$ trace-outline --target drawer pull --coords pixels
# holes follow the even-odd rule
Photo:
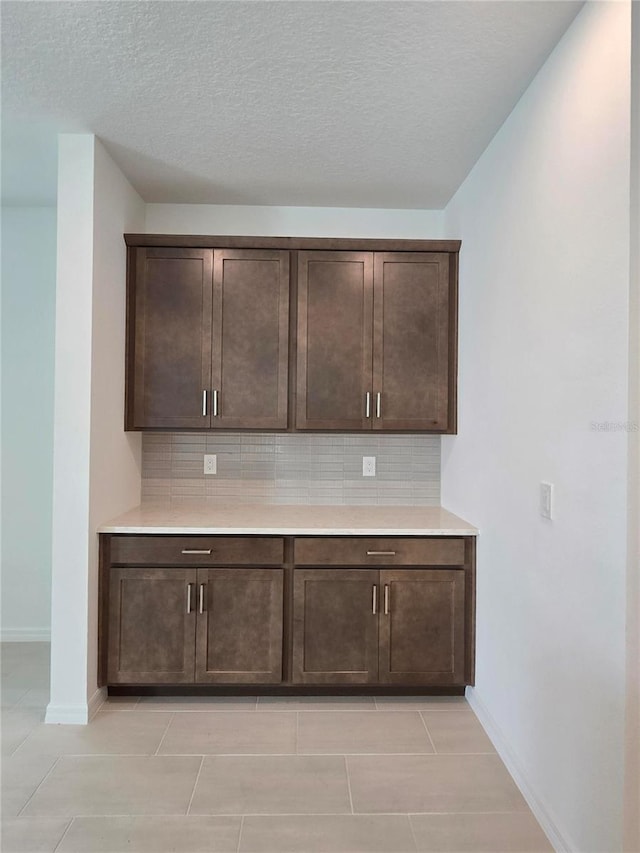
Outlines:
[[[372,588],[372,615],[377,615],[378,593],[377,585],[374,584]]]
[[[192,591],[193,583],[188,583],[187,586],[186,609],[187,614],[191,614],[192,610]]]
[[[389,586],[385,584],[384,589],[384,614],[389,616],[390,606],[390,597]]]
[[[367,556],[395,556],[397,552],[393,551],[387,551],[367,550]]]
[[[202,614],[204,613],[204,601],[205,583],[201,583],[199,589],[199,613]]]
[[[180,552],[184,555],[211,555],[213,549],[184,549]]]

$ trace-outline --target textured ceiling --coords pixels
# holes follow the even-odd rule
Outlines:
[[[5,179],[10,182],[23,147],[21,134],[31,121],[62,132],[96,133],[146,201],[159,202],[421,208],[440,208],[450,199],[581,6],[581,2],[346,2],[241,2],[136,2],[5,2],[2,6],[2,92],[6,142]],[[28,183],[28,168],[20,179]]]

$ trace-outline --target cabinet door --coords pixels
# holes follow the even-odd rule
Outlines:
[[[134,326],[129,331],[127,402],[127,429],[153,428],[176,429],[208,428],[210,424],[210,405],[202,396],[211,389],[212,254],[211,249],[168,249],[140,248],[135,251],[135,289]]]
[[[294,569],[294,593],[293,682],[300,683],[366,684],[376,682],[378,673],[378,572],[374,570],[320,569]]]
[[[381,570],[380,577],[382,603],[380,619],[380,651],[379,666],[381,683],[413,685],[464,685],[464,615],[464,593],[465,575],[463,570],[430,570]]]
[[[214,250],[213,328],[213,356],[212,385],[215,396],[211,424],[212,428],[244,428],[285,429],[287,424],[289,314],[289,251],[234,250]]]
[[[108,684],[193,683],[194,673],[196,615],[195,598],[196,570],[168,569],[112,568],[110,577],[109,604]]]
[[[448,428],[450,370],[455,370],[449,351],[450,338],[449,257],[444,253],[376,253],[374,276],[374,326],[373,389],[375,397],[373,429],[402,430],[444,430]]]
[[[371,253],[317,251],[298,253],[298,286],[297,395],[296,428],[319,430],[354,430],[371,429],[371,416],[367,417],[366,394],[371,393],[372,357],[373,259]]]
[[[196,670],[196,682],[203,683],[276,683],[282,681],[283,611],[283,569],[254,569],[234,568],[224,569],[198,570],[198,612]]]

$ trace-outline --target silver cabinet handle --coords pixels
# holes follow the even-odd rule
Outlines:
[[[213,391],[213,412],[212,410],[213,417],[217,417],[218,415],[218,392],[215,388]]]
[[[366,418],[370,418],[370,392],[366,392],[366,407],[365,405],[366,411]]]
[[[367,556],[393,556],[397,555],[395,551],[383,551],[369,550],[366,552]]]
[[[372,588],[372,611],[373,615],[377,615],[378,597],[378,592],[377,585],[374,584]]]
[[[390,609],[390,597],[389,586],[385,584],[384,589],[384,614],[388,616]]]
[[[184,549],[180,552],[184,555],[211,555],[213,549]]]
[[[376,396],[376,417],[379,418],[381,417],[381,392],[378,392]]]
[[[191,614],[192,610],[192,590],[193,584],[189,583],[187,586],[187,591],[186,610],[187,614]]]
[[[203,390],[202,395],[202,415],[204,418],[207,414],[207,390]]]
[[[204,599],[205,583],[201,583],[199,589],[199,613],[202,614],[204,613]]]

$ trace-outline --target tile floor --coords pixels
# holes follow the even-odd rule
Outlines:
[[[468,705],[463,698],[276,698],[110,699],[87,727],[43,725],[48,681],[48,645],[32,643],[2,645],[2,853],[250,853],[384,853],[484,851],[488,853],[539,853],[552,849]]]

